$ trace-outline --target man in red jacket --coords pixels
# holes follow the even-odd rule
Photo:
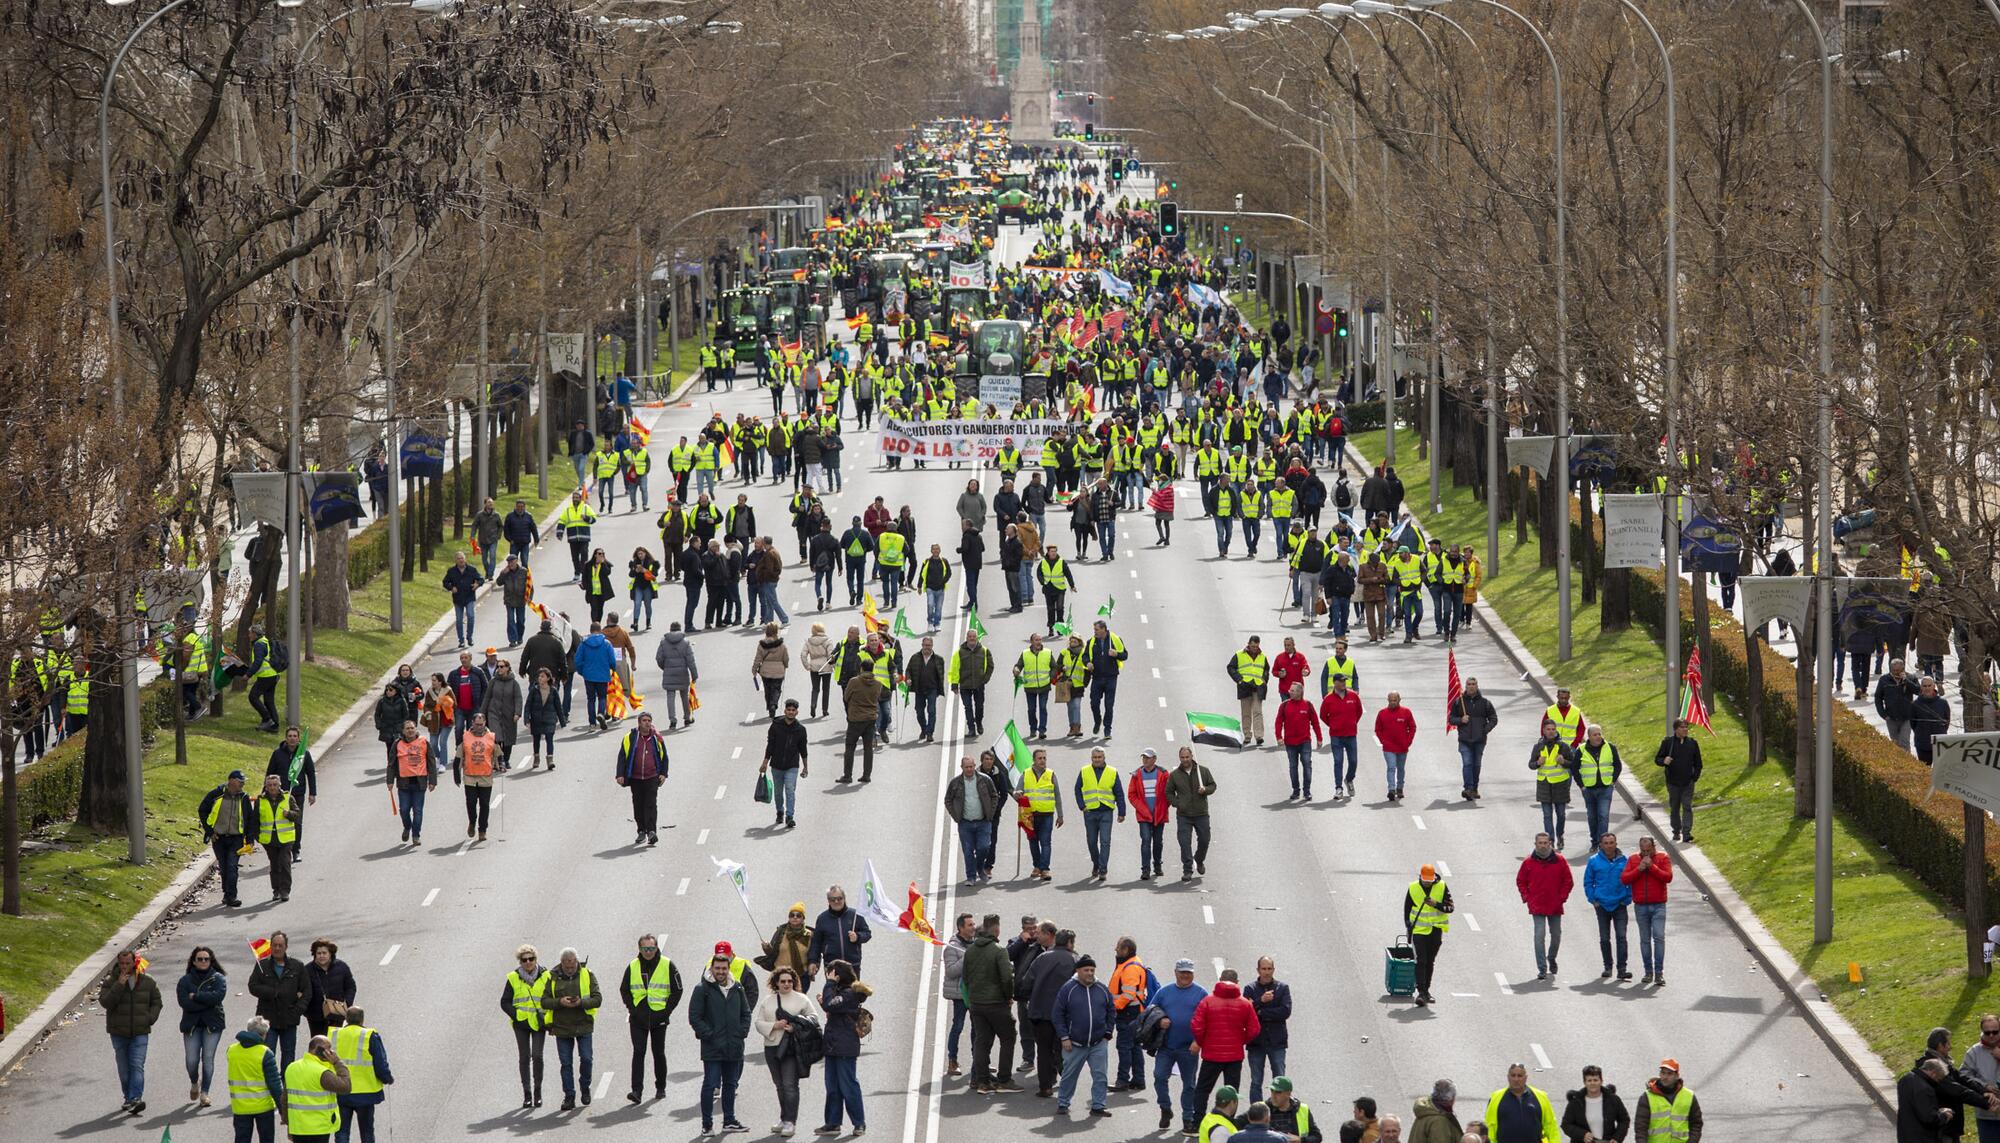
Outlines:
[[[1631,891],[1643,970],[1641,984],[1664,985],[1664,939],[1666,924],[1667,885],[1672,880],[1673,872],[1668,855],[1658,851],[1652,836],[1641,836],[1638,852],[1628,860],[1619,878]]]
[[[1219,1079],[1232,1088],[1239,1086],[1247,1044],[1261,1033],[1261,1023],[1250,1000],[1243,995],[1234,969],[1225,969],[1211,993],[1197,1004],[1191,1022],[1193,1052],[1200,1061],[1197,1075],[1198,1107],[1207,1107],[1212,1091]]]
[[[1416,733],[1416,722],[1410,710],[1402,706],[1400,692],[1390,691],[1386,697],[1386,705],[1377,714],[1374,726],[1375,732],[1384,754],[1389,800],[1400,800],[1403,796],[1407,757]]]
[[[1299,799],[1311,801],[1312,747],[1321,737],[1320,722],[1312,704],[1303,698],[1303,683],[1295,680],[1285,690],[1286,698],[1280,706],[1274,721],[1274,731],[1286,751],[1291,788],[1287,801]]]
[[[1126,796],[1137,823],[1141,842],[1142,881],[1161,877],[1165,829],[1171,810],[1167,792],[1171,771],[1158,765],[1157,751],[1147,747],[1141,754],[1142,764],[1131,773]]]
[[[1350,690],[1343,675],[1333,675],[1327,692],[1321,702],[1320,717],[1327,733],[1336,784],[1335,799],[1340,800],[1352,795],[1358,762],[1357,744],[1358,724],[1364,712],[1358,692]]]
[[[1272,662],[1272,676],[1277,685],[1277,693],[1282,696],[1289,696],[1294,685],[1303,683],[1310,673],[1309,663],[1304,655],[1296,649],[1293,637],[1286,637],[1283,642],[1284,649]]]
[[[1548,833],[1537,833],[1533,852],[1524,859],[1517,873],[1517,889],[1532,918],[1538,981],[1556,976],[1561,940],[1564,905],[1574,886],[1573,876],[1566,859],[1553,848],[1553,840]]]

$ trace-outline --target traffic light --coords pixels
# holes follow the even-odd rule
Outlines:
[[[1124,162],[1122,158],[1117,157],[1113,157],[1110,164],[1110,176],[1114,182],[1122,179],[1124,172]]]
[[[1087,140],[1094,140],[1094,124],[1087,121],[1084,125],[1084,135]]]
[[[1086,93],[1086,102],[1088,106],[1094,106],[1095,98],[1095,93]]]
[[[1160,234],[1163,239],[1179,238],[1180,234],[1178,204],[1172,201],[1163,201],[1158,204],[1158,221]]]
[[[1337,308],[1333,311],[1334,327],[1334,336],[1343,339],[1349,337],[1349,320],[1347,311]]]

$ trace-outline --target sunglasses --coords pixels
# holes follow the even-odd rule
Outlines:
[[[519,958],[518,959],[518,963],[526,964],[535,962],[536,958],[531,956],[524,956]]]
[[[641,946],[639,951],[647,953],[657,953],[658,949],[657,946]]]

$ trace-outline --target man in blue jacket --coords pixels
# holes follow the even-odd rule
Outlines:
[[[479,571],[468,564],[465,552],[459,552],[452,567],[445,571],[441,586],[451,594],[454,611],[457,648],[462,649],[471,646],[474,634],[476,594],[478,587],[485,582]]]
[[[828,906],[815,921],[807,953],[808,971],[816,973],[822,965],[829,965],[838,960],[847,961],[859,975],[863,954],[863,947],[872,937],[866,917],[847,904],[843,888],[837,884],[829,887],[826,898]]]
[[[527,511],[525,500],[517,500],[515,507],[503,520],[503,537],[509,545],[508,554],[518,558],[523,569],[529,566],[530,550],[538,539],[539,529],[535,518]]]
[[[1092,1078],[1090,1114],[1095,1117],[1110,1117],[1106,1103],[1108,1091],[1108,1046],[1115,1027],[1109,989],[1095,979],[1095,960],[1086,954],[1076,961],[1072,978],[1059,987],[1053,1009],[1055,1029],[1063,1055],[1057,1097],[1056,1115],[1066,1116],[1082,1070],[1088,1064]]]
[[[1162,1131],[1172,1125],[1173,1107],[1170,1097],[1170,1079],[1175,1070],[1179,1070],[1182,1086],[1180,1104],[1183,1135],[1194,1135],[1200,1109],[1196,1060],[1192,1050],[1193,1036],[1192,1022],[1196,1006],[1208,995],[1207,990],[1194,983],[1194,961],[1188,957],[1176,960],[1173,983],[1154,992],[1151,1003],[1161,1010],[1168,1027],[1165,1041],[1155,1056],[1153,1073],[1155,1092],[1161,1115],[1159,1126]]]
[[[1604,832],[1599,839],[1597,849],[1587,863],[1583,880],[1583,894],[1594,910],[1600,936],[1600,949],[1603,963],[1602,980],[1611,978],[1614,970],[1613,947],[1613,931],[1616,938],[1616,973],[1619,980],[1628,981],[1633,978],[1627,967],[1627,924],[1632,893],[1620,875],[1627,863],[1627,857],[1619,849],[1615,833]]]
[[[1242,990],[1251,1002],[1261,1030],[1245,1045],[1250,1079],[1249,1101],[1254,1104],[1263,1101],[1263,1083],[1267,1064],[1272,1078],[1287,1074],[1288,1021],[1292,1011],[1292,1000],[1289,985],[1275,979],[1275,962],[1271,956],[1259,957],[1255,980]]]
[[[607,728],[609,724],[607,705],[608,683],[615,670],[618,652],[603,636],[601,623],[591,622],[587,638],[577,648],[574,655],[576,672],[585,681],[587,718],[593,727]]]

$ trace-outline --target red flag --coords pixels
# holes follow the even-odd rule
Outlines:
[[[1455,659],[1455,650],[1448,649],[1448,660],[1447,695],[1448,705],[1446,721],[1447,734],[1456,728],[1450,723],[1450,713],[1462,698],[1464,693],[1462,681]]]
[[[1704,728],[1714,733],[1709,713],[1701,697],[1702,676],[1700,651],[1698,647],[1690,649],[1683,676],[1683,691],[1680,717],[1686,719],[1691,725]]]
[[[248,945],[255,959],[261,960],[268,956],[271,950],[271,945],[268,939],[261,937],[248,940]]]
[[[943,943],[938,937],[932,924],[928,919],[925,898],[914,881],[908,885],[909,904],[899,917],[898,924],[901,929],[908,931],[933,945],[939,945]]]
[[[1016,794],[1015,798],[1017,805],[1017,823],[1020,829],[1032,840],[1036,834],[1033,823],[1033,813],[1029,799],[1024,795]]]

